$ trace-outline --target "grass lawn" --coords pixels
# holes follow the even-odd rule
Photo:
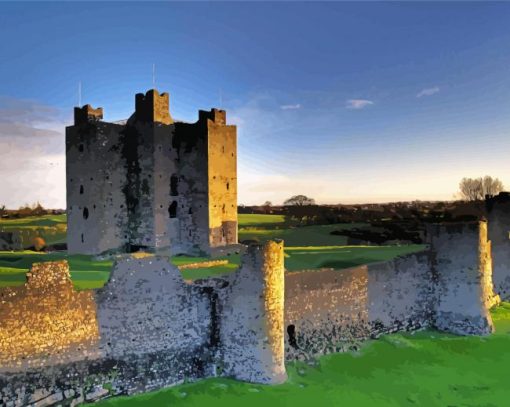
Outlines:
[[[47,244],[51,245],[59,243],[66,243],[66,237],[67,228],[66,219],[66,214],[61,215],[48,215],[33,217],[28,217],[16,219],[0,219],[0,231],[6,231],[6,232],[15,230],[20,231],[23,239],[24,247],[28,247],[32,245],[32,241],[34,237],[39,236],[43,237]]]
[[[369,407],[422,406],[430,407],[461,406],[509,406],[508,369],[510,357],[510,303],[505,303],[491,312],[498,332],[490,337],[461,337],[430,331],[424,331],[413,334],[393,334],[385,336],[378,340],[366,342],[359,352],[336,354],[321,357],[315,366],[295,362],[287,364],[289,379],[285,384],[274,386],[255,385],[227,379],[208,379],[138,396],[114,398],[98,403],[98,407],[114,406],[123,407],[148,406],[154,407],[179,406],[237,407],[242,406],[287,406],[291,407],[330,406]]]
[[[317,246],[348,245],[348,239],[346,236],[333,235],[329,234],[335,230],[358,228],[367,225],[360,223],[353,223],[326,225],[317,225],[298,227],[286,224],[283,215],[239,214],[239,241],[250,240],[254,240],[262,242],[272,239],[283,239],[286,246]]]
[[[425,249],[426,245],[405,245],[401,246],[332,246],[298,247],[287,247],[285,250],[285,265],[287,270],[292,271],[305,269],[326,268],[330,268],[341,269],[381,261],[389,260],[398,256],[420,251]]]
[[[110,273],[111,267],[113,262],[108,260],[95,260],[92,256],[84,255],[77,255],[67,256],[65,252],[45,253],[29,251],[13,252],[4,252],[0,251],[0,286],[19,285],[23,284],[26,279],[25,275],[33,263],[37,262],[52,261],[66,259],[70,262],[71,277],[77,289],[88,289],[102,287],[107,280]]]
[[[326,267],[340,269],[368,263],[387,260],[394,257],[423,249],[422,245],[386,246],[346,246],[347,238],[343,236],[331,235],[331,231],[348,228],[358,227],[363,224],[345,224],[292,227],[286,224],[283,215],[239,214],[239,239],[264,241],[277,238],[285,240],[285,266],[290,271]],[[95,260],[92,256],[80,255],[69,256],[65,253],[43,253],[24,251],[22,252],[0,252],[0,286],[19,285],[25,281],[25,274],[34,262],[68,259],[70,263],[71,275],[77,289],[85,289],[102,287],[108,279],[110,269],[113,262],[109,260]],[[64,230],[66,219],[66,215],[47,215],[47,216],[0,220],[0,228],[40,231],[57,229]],[[240,255],[225,256],[229,264],[213,267],[182,270],[184,279],[196,279],[222,275],[236,270],[240,262]],[[171,259],[176,266],[207,260],[201,257],[177,256]],[[65,231],[63,235],[51,235],[57,240],[65,239]]]

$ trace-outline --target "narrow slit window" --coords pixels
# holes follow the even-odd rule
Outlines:
[[[170,219],[171,218],[176,218],[177,216],[177,201],[173,201],[170,205],[168,209]]]
[[[175,174],[171,176],[170,183],[170,192],[171,196],[177,196],[178,194],[178,178]]]

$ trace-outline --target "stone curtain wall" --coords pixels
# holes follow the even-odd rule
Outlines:
[[[428,234],[431,250],[401,257],[391,261],[343,270],[321,270],[284,274],[282,241],[247,247],[239,271],[223,278],[211,278],[192,283],[183,281],[178,269],[162,258],[151,256],[140,258],[129,256],[117,263],[105,287],[96,291],[76,292],[71,284],[67,262],[35,264],[25,286],[0,290],[0,387],[2,402],[7,405],[25,405],[36,402],[42,405],[79,403],[108,396],[148,391],[194,379],[212,376],[225,376],[258,383],[280,383],[286,379],[284,359],[304,359],[319,354],[356,348],[361,340],[385,333],[431,326],[461,334],[489,334],[493,329],[488,308],[499,300],[492,291],[490,246],[485,222],[431,227]]]
[[[487,238],[487,222],[466,223],[432,226],[428,229],[428,239],[432,250],[403,256],[393,260],[339,271],[330,269],[307,271],[287,274],[285,296],[286,356],[287,360],[305,359],[315,355],[357,348],[361,340],[376,337],[383,333],[417,329],[429,326],[457,334],[469,334],[486,335],[494,330],[488,309],[499,302],[499,297],[493,293],[491,245]]]
[[[348,350],[357,347],[360,341],[387,332],[416,329],[427,326],[431,311],[430,292],[431,284],[428,253],[419,253],[401,257],[391,261],[362,266],[339,271],[331,269],[290,273],[286,275],[285,307],[286,343],[286,359],[305,359],[314,355]]]
[[[19,370],[78,360],[95,355],[99,336],[96,320],[96,305],[92,291],[76,292],[70,279],[68,264],[64,261],[34,264],[31,271],[27,275],[27,282],[23,286],[0,289],[0,371]]]
[[[130,354],[144,354],[157,351],[180,352],[188,349],[191,358],[203,347],[208,345],[210,326],[210,304],[208,296],[198,287],[185,283],[178,269],[166,260],[158,257],[148,257],[141,259],[128,258],[114,267],[107,285],[97,292],[99,330],[101,338],[101,347],[107,357],[120,358]]]
[[[153,390],[188,380],[218,375],[265,383],[285,381],[283,319],[283,243],[270,242],[262,246],[250,247],[244,255],[240,269],[230,280],[211,279],[186,284],[177,268],[164,259],[154,256],[139,258],[129,256],[115,264],[108,283],[101,290],[76,292],[69,277],[67,262],[55,262],[36,264],[28,275],[27,285],[1,290],[0,327],[0,401],[8,405],[27,405],[33,403],[40,405],[65,404],[92,401],[109,395],[130,394]],[[251,306],[238,309],[239,301]],[[236,334],[242,342],[234,340]]]

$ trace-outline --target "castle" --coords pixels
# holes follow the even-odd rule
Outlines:
[[[136,94],[135,112],[127,121],[111,123],[103,121],[103,110],[87,105],[74,109],[74,125],[66,128],[68,253],[97,254],[108,252],[133,252],[139,250],[165,252],[172,254],[206,252],[237,243],[237,143],[236,126],[226,124],[226,112],[222,110],[200,111],[197,123],[175,122],[169,112],[169,94],[151,90],[144,94]]]
[[[197,124],[174,123],[168,110],[168,95],[151,91],[136,98],[136,113],[125,123],[102,123],[102,110],[85,106],[75,110],[75,125],[67,128],[69,252],[78,253],[133,252],[142,249],[159,253],[134,253],[117,256],[107,284],[98,290],[75,291],[66,261],[33,264],[24,286],[0,288],[0,404],[10,406],[75,405],[117,395],[129,395],[208,377],[229,377],[254,383],[277,384],[287,380],[285,361],[309,359],[321,354],[356,349],[361,341],[388,333],[429,328],[461,335],[489,335],[495,330],[489,308],[510,296],[510,194],[506,193],[487,199],[488,220],[427,225],[427,246],[424,250],[385,261],[340,270],[326,269],[285,272],[283,241],[274,241],[243,247],[241,267],[229,274],[192,281],[184,280],[179,269],[167,260],[166,252],[209,251],[237,243],[235,127],[226,125],[225,111],[200,112]]]

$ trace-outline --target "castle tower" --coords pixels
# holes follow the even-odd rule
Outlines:
[[[161,94],[155,89],[150,89],[146,94],[140,93],[136,94],[135,99],[135,113],[138,120],[146,122],[156,122],[169,125],[174,123],[169,111],[169,94],[165,92]]]
[[[66,129],[68,234],[68,249],[70,253],[97,254],[107,252],[157,251],[163,254],[197,254],[237,244],[237,144],[236,126],[226,124],[226,112],[222,110],[200,111],[197,123],[174,122],[169,111],[169,95],[153,89],[135,96],[135,112],[126,122],[108,123],[103,121],[103,108],[94,109],[89,104],[75,109],[75,124]]]
[[[221,320],[220,338],[226,375],[241,380],[258,383],[275,384],[284,382],[287,378],[284,361],[285,357],[284,346],[284,254],[282,241],[270,241],[262,245],[254,245],[249,247],[243,257],[241,266],[225,295]]]
[[[436,285],[436,300],[434,324],[437,329],[463,335],[469,334],[480,335],[486,335],[493,332],[494,328],[489,310],[493,305],[499,302],[499,297],[494,294],[492,279],[491,243],[487,237],[487,221],[478,222],[432,225],[427,230],[428,240],[435,257],[432,271]]]
[[[493,197],[487,197],[486,201],[486,205],[488,220],[488,229],[489,237],[492,242],[493,272],[494,290],[505,300],[510,299],[510,192],[502,192],[498,195]]]

